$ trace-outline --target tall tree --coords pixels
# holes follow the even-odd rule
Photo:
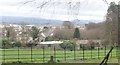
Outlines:
[[[7,27],[5,27],[6,32],[6,36],[8,40],[15,41],[16,39],[16,32],[14,28],[15,27],[9,26]]]
[[[118,33],[117,27],[118,29],[117,25],[118,21],[117,16],[118,12],[117,14],[117,7],[115,3],[113,2],[111,2],[109,7],[107,11],[106,20],[106,32],[105,37],[106,35],[106,40],[109,44],[110,45],[115,45],[116,42],[117,44],[117,33],[118,35],[117,31]]]
[[[74,25],[73,24],[72,22],[68,21],[64,21],[63,24],[64,28],[68,29],[72,29]]]
[[[11,38],[10,37],[10,32],[11,31],[7,30],[6,35],[7,39]]]
[[[22,46],[26,46],[26,44],[29,38],[28,36],[29,32],[28,34],[28,29],[26,25],[27,25],[27,23],[23,21],[20,23],[21,28],[22,28],[20,32],[22,33],[19,35],[21,38],[20,40],[22,44]]]
[[[33,40],[34,42],[36,38],[37,39],[39,36],[39,29],[37,27],[33,26],[31,29],[30,33],[32,38],[33,38]]]
[[[78,28],[75,28],[75,30],[73,38],[81,39],[80,38],[80,33]]]
[[[70,29],[62,28],[56,28],[54,31],[54,35],[53,35],[55,39],[61,39],[64,40],[62,39],[67,40],[73,39],[73,37],[74,29]]]

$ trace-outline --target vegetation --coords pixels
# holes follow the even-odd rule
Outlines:
[[[53,35],[55,39],[64,40],[69,40],[73,39],[73,37],[74,29],[69,29],[61,28],[63,29],[57,28],[54,30],[54,35]]]
[[[2,47],[0,48],[7,49],[15,47],[21,47],[21,42],[19,41],[14,41],[14,42],[7,39],[1,39],[0,45],[1,43]]]
[[[72,22],[68,21],[64,21],[62,25],[63,28],[56,28],[54,31],[54,35],[53,35],[55,39],[64,40],[69,40],[73,39],[74,28],[74,24]]]
[[[106,23],[105,29],[106,27],[105,36],[105,41],[109,43],[109,45],[116,45],[117,41],[118,41],[117,36],[119,36],[115,34],[118,34],[118,24],[117,26],[118,22],[118,18],[117,7],[115,3],[116,2],[111,2],[109,7],[108,8],[106,18],[105,25]]]
[[[53,41],[54,40],[53,36],[49,36],[45,38],[45,41]]]
[[[61,44],[60,45],[61,48],[71,50],[71,51],[74,50],[75,44],[76,46],[75,42],[71,41],[65,41]]]
[[[23,22],[22,21],[20,25],[21,27],[21,32],[19,36],[21,36],[21,39],[20,40],[22,44],[22,47],[25,47],[27,42],[27,40],[28,40],[30,35],[29,34],[29,30],[26,25],[28,24],[24,21]]]
[[[76,39],[82,39],[89,40],[87,39],[98,40],[104,40],[102,41],[103,43],[101,44],[105,45],[109,44],[111,46],[116,45],[117,41],[118,41],[117,37],[118,36],[113,34],[118,34],[117,28],[116,26],[118,25],[113,25],[118,23],[117,14],[118,14],[116,4],[113,2],[111,2],[109,7],[107,11],[108,12],[106,16],[106,21],[102,23],[92,23],[86,24],[86,28],[88,29],[82,30],[78,29],[80,28],[75,28],[75,31],[74,29],[74,25],[69,21],[64,21],[63,24],[63,28],[57,28],[54,30],[54,34],[53,36],[49,36],[49,27],[44,27],[42,33],[46,33],[46,36],[45,41],[53,41],[54,39],[61,40],[67,40],[63,42],[65,43],[60,44],[60,46],[63,50],[57,50],[56,53],[56,58],[63,61],[65,57],[64,57],[66,53],[66,58],[72,59],[75,58],[75,52],[71,52],[76,49],[75,48],[76,44],[73,40],[72,42],[71,40]],[[4,28],[6,32],[6,34],[4,38],[0,44],[2,44],[1,50],[5,52],[3,53],[6,53],[4,57],[5,61],[9,62],[9,59],[13,59],[13,61],[16,61],[16,58],[21,59],[23,61],[30,61],[30,57],[33,56],[33,60],[35,62],[39,62],[42,58],[43,60],[43,49],[33,49],[33,50],[33,55],[31,54],[32,52],[29,48],[30,47],[35,46],[37,45],[39,41],[40,31],[37,27],[34,26],[29,29],[24,25],[22,27],[21,25],[22,31],[18,33],[13,27],[12,26],[6,27]],[[84,44],[80,46],[85,51],[84,53],[80,50],[81,51],[76,50],[77,51],[76,54],[77,59],[79,60],[84,57],[83,56],[82,54],[86,53],[85,55],[85,59],[89,59],[94,58],[94,59],[98,58],[98,52],[100,52],[100,58],[103,58],[106,54],[103,53],[107,51],[98,48],[98,50],[95,50],[95,47],[99,47],[94,44],[96,43],[90,43],[84,46]],[[52,51],[49,49],[45,49],[45,61],[52,55],[53,55]],[[21,47],[25,45],[27,46],[26,49],[9,49],[13,47],[18,47],[23,48]],[[16,39],[17,35],[18,34],[20,34],[21,40],[19,41]],[[117,56],[116,55],[115,49],[113,52],[113,57]],[[28,42],[29,37],[33,37],[31,38],[33,39]],[[48,47],[51,47],[51,45],[48,45]],[[90,53],[93,53],[93,55],[90,55]],[[17,55],[21,54],[20,55],[20,56]],[[70,4],[69,6],[71,6]],[[84,48],[85,46],[85,50]],[[91,48],[91,52],[90,50]],[[104,27],[106,28],[103,28]],[[108,49],[107,50],[108,52]],[[63,52],[64,51],[64,54]],[[111,55],[112,57],[112,54]],[[19,57],[21,58],[18,58]]]
[[[74,26],[72,22],[68,21],[64,21],[63,23],[63,27],[66,29],[72,29]]]
[[[2,29],[7,31],[2,33],[6,33],[5,37],[10,40],[13,41],[17,40],[16,39],[16,33],[14,27],[10,26],[9,27],[5,27]]]
[[[26,43],[26,46],[29,47],[33,47],[39,44],[37,43],[39,42],[32,41],[28,41],[30,42]]]
[[[75,30],[73,38],[81,39],[80,38],[80,33],[78,28],[75,28]]]
[[[21,42],[19,41],[15,41],[12,45],[15,47],[21,47]]]
[[[12,46],[10,41],[6,39],[2,39],[2,43],[1,41],[2,45],[2,48],[5,48],[3,49],[7,48],[11,48],[11,46]]]
[[[34,42],[36,38],[37,39],[39,36],[39,29],[37,27],[33,26],[30,31],[31,36],[33,40]]]

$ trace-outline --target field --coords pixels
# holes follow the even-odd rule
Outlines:
[[[2,56],[2,60],[0,60],[0,62],[11,63],[15,62],[20,61],[23,63],[46,63],[48,60],[49,62],[50,56],[54,56],[55,58],[53,59],[57,61],[55,62],[60,62],[64,63],[69,62],[75,63],[73,62],[80,63],[100,63],[103,59],[109,50],[110,49],[103,50],[105,49],[101,50],[100,49],[98,50],[83,50],[85,51],[81,50],[73,51],[65,50],[67,51],[63,50],[53,50],[43,49],[45,50],[41,49],[37,49],[33,48],[33,49],[28,48],[26,49],[21,49],[16,48],[12,49],[1,49],[2,53],[0,56],[1,58]],[[113,49],[112,53],[110,54],[110,58],[108,62],[118,62],[116,55],[116,49]]]

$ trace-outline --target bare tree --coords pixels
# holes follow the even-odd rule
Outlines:
[[[7,39],[12,40],[10,41],[15,41],[16,40],[16,36],[17,34],[14,28],[15,27],[10,26],[6,27],[5,26],[6,33],[3,34],[6,34]]]
[[[63,27],[66,29],[72,29],[74,26],[72,22],[68,21],[64,21],[63,23]]]
[[[73,37],[74,29],[67,29],[63,28],[59,29],[61,28],[56,28],[54,31],[54,37],[57,39],[61,39],[68,40],[73,39]]]
[[[105,32],[105,22],[100,22],[102,23],[90,23],[86,25],[86,29],[87,28],[85,32],[84,30],[81,34],[85,36],[82,38],[87,39],[99,39],[100,40],[101,38],[102,40]]]
[[[29,38],[29,33],[30,35],[29,30],[26,26],[26,23],[25,22],[21,22],[21,30],[18,32],[20,32],[19,36],[21,39],[20,40],[22,44],[22,46],[26,46],[26,44]]]

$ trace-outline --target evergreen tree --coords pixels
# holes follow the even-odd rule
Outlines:
[[[105,35],[104,39],[105,37],[104,45],[116,45],[116,42],[119,40],[117,38],[119,37],[115,34],[118,34],[118,25],[117,27],[118,23],[118,16],[116,15],[118,15],[117,11],[117,7],[115,3],[116,2],[111,2],[109,7],[108,8],[107,12],[105,26],[106,24],[105,29],[106,27],[105,32],[105,33],[104,37]]]
[[[31,29],[31,32],[30,32],[33,39],[33,41],[37,38],[39,37],[39,29],[38,28],[33,26]]]
[[[73,37],[74,38],[80,39],[80,33],[78,28],[75,28],[75,31]]]

